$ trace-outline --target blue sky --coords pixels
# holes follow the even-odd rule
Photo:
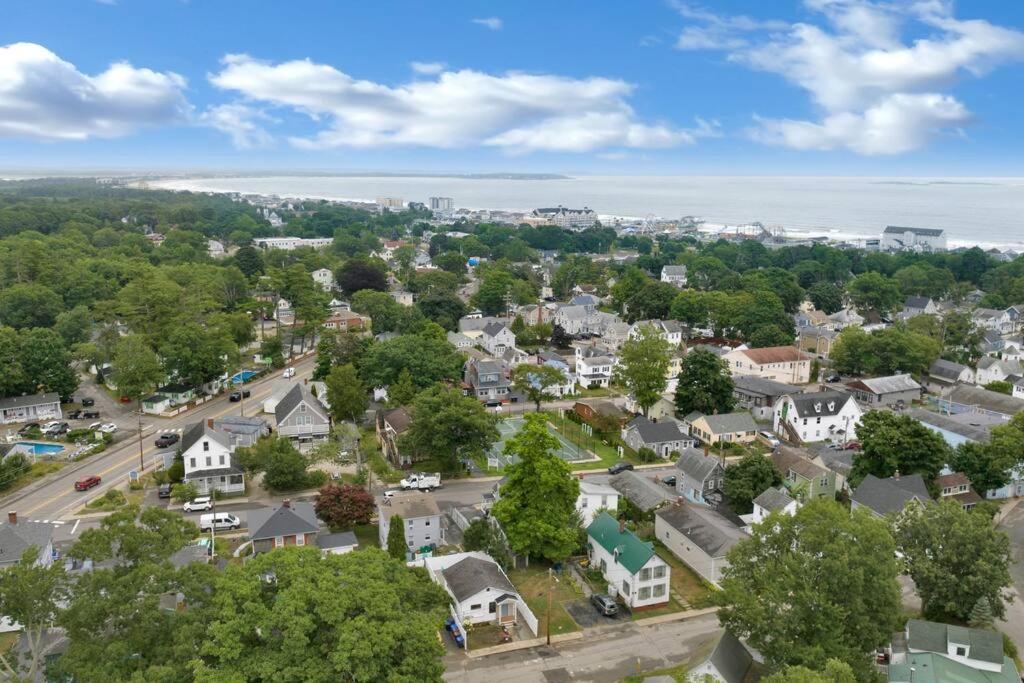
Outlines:
[[[1024,143],[1019,117],[1024,95],[1024,3],[982,0],[954,4],[945,0],[757,0],[597,2],[220,2],[212,0],[9,0],[0,29],[0,168],[153,169],[508,171],[654,174],[1023,175]]]

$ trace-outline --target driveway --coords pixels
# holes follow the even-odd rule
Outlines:
[[[620,611],[614,616],[606,616],[599,613],[594,605],[587,598],[563,603],[564,608],[577,623],[583,628],[613,624],[617,622],[627,622],[631,619],[628,611],[620,606]]]
[[[1006,533],[1010,539],[1013,562],[1009,568],[1015,591],[1015,598],[1006,608],[1006,620],[998,623],[998,627],[1006,633],[1015,643],[1020,650],[1024,652],[1024,504],[1018,504],[1000,524],[998,528]]]

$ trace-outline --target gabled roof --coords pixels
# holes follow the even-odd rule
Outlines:
[[[851,395],[835,391],[824,391],[802,394],[796,394],[788,396],[795,406],[797,417],[820,417],[837,415],[848,402],[854,400]]]
[[[705,455],[701,450],[692,447],[683,449],[676,463],[676,467],[680,470],[687,476],[697,481],[702,482],[715,471],[716,467],[721,467],[721,463],[716,457]]]
[[[35,546],[44,552],[47,546],[52,540],[54,532],[54,526],[48,523],[27,521],[19,521],[15,524],[8,523],[0,525],[0,565],[19,561],[29,547]]]
[[[655,515],[688,539],[710,557],[715,558],[724,556],[731,548],[748,536],[728,519],[710,508],[683,502],[667,506],[657,511]]]
[[[739,351],[743,354],[752,362],[760,365],[787,362],[793,362],[801,360],[808,360],[810,356],[802,352],[794,346],[776,346],[751,349],[746,349]]]
[[[661,422],[653,422],[645,416],[638,416],[628,423],[626,429],[636,429],[642,441],[646,444],[676,441],[688,437],[681,431],[678,423],[671,419],[667,419]]]
[[[916,309],[925,309],[932,301],[929,297],[917,296],[908,296],[904,303],[904,308],[907,309],[911,308]]]
[[[747,649],[729,630],[725,630],[708,659],[722,678],[722,683],[743,683],[753,663],[753,657]]]
[[[609,480],[609,485],[641,510],[646,512],[656,508],[671,500],[674,496],[671,490],[662,484],[651,480],[649,476],[635,471],[628,470],[612,476]]]
[[[887,226],[884,231],[885,234],[902,234],[909,232],[919,236],[941,237],[944,233],[944,229],[935,229],[899,226]]]
[[[60,397],[58,393],[54,392],[11,397],[0,399],[0,410],[55,403],[60,403]]]
[[[1013,360],[1006,360],[990,356],[985,356],[978,360],[977,366],[979,370],[987,369],[995,367],[1005,374],[1009,375],[1020,374],[1024,371],[1019,361]]]
[[[869,474],[854,490],[850,499],[870,509],[881,516],[902,511],[906,504],[914,500],[924,503],[932,502],[921,474],[904,475],[898,478],[892,477],[881,479]]]
[[[411,415],[405,407],[400,407],[384,411],[382,415],[383,421],[390,426],[399,435],[408,428],[412,420]]]
[[[800,393],[801,389],[795,386],[751,375],[736,375],[732,377],[734,388],[744,392],[777,397],[788,394]]]
[[[496,562],[472,556],[465,558],[441,571],[447,585],[453,596],[460,602],[474,596],[487,589],[493,589],[498,593],[519,594]]]
[[[718,435],[722,434],[742,432],[753,432],[757,430],[757,426],[749,412],[733,412],[732,413],[705,415],[703,417],[708,426],[714,434]]]
[[[378,506],[378,514],[381,519],[389,519],[395,515],[399,515],[405,520],[440,516],[440,509],[432,496],[416,491],[409,491],[396,494]]]
[[[947,396],[950,401],[967,405],[973,405],[1005,415],[1013,415],[1024,409],[1024,400],[979,387],[967,385],[958,385],[953,388]]]
[[[687,269],[685,265],[664,265],[662,271],[663,274],[671,276],[687,276]]]
[[[870,378],[858,380],[849,383],[848,386],[855,386],[869,391],[874,394],[879,395],[909,391],[919,391],[923,388],[908,374],[893,375],[893,376]]]
[[[486,325],[482,330],[485,335],[492,337],[497,336],[504,329],[506,329],[506,325],[501,322],[493,322]]]
[[[317,532],[319,528],[313,505],[309,503],[299,502],[292,502],[274,509],[270,508],[259,508],[248,513],[249,537],[255,540]]]
[[[753,504],[769,512],[783,509],[795,501],[782,486],[775,488],[768,488],[753,500]]]
[[[601,512],[590,525],[587,530],[588,536],[611,554],[617,558],[617,562],[627,569],[631,574],[636,574],[655,555],[653,543],[642,541],[627,529],[620,532],[619,522],[605,512]]]
[[[957,380],[961,373],[968,368],[966,365],[943,359],[938,359],[932,363],[929,369],[929,375],[952,381]]]
[[[191,424],[186,427],[182,434],[181,447],[181,452],[186,452],[201,439],[206,435],[212,441],[222,446],[227,449],[230,449],[230,438],[226,433],[212,428],[204,421],[200,421]]]
[[[948,642],[970,646],[969,658],[1000,665],[1003,661],[1003,648],[1002,639],[998,632],[915,619],[910,619],[907,623],[907,644],[910,649],[944,654],[948,653]]]
[[[359,545],[357,538],[353,532],[349,531],[331,533],[319,533],[315,540],[317,547],[324,549],[329,549],[347,547],[354,547]]]
[[[813,462],[809,457],[804,456],[800,450],[785,446],[780,446],[770,457],[777,470],[784,477],[791,471],[806,479],[813,479],[827,475],[829,471]]]
[[[295,409],[303,402],[327,421],[327,417],[321,405],[303,384],[295,383],[281,399],[278,403],[275,409],[275,418],[278,424],[286,420]]]

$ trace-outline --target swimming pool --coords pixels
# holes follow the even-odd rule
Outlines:
[[[64,450],[64,446],[56,444],[52,444],[32,442],[23,441],[13,444],[21,449],[25,452],[35,455],[52,455],[60,452]]]
[[[230,380],[234,384],[246,383],[250,379],[258,374],[258,371],[252,370],[243,370],[232,376]]]

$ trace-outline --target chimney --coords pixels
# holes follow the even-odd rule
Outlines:
[[[893,476],[893,479],[898,481],[900,478],[900,473],[898,469],[896,469]]]
[[[208,418],[207,421],[207,427],[212,428],[210,429],[214,428],[214,419],[212,418]]]
[[[282,502],[282,507],[286,508],[290,508],[291,507],[291,503],[290,499],[284,499]]]
[[[707,442],[705,441],[703,445],[703,452],[705,457],[709,457],[709,446]]]
[[[626,526],[625,519],[623,518],[619,518],[619,532],[620,534],[625,533]]]
[[[16,511],[8,511],[8,520],[10,524],[15,525],[17,524],[17,515]]]

